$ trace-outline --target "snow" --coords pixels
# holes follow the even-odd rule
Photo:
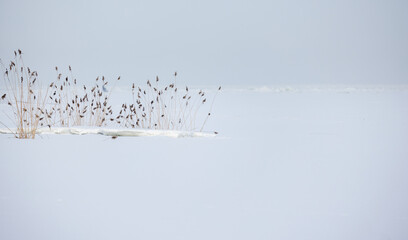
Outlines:
[[[284,91],[273,91],[282,87],[268,86],[259,90],[255,87],[227,87],[218,96],[205,130],[220,132],[216,137],[195,137],[171,138],[161,135],[153,137],[119,137],[115,139],[99,135],[54,135],[40,134],[33,140],[18,140],[7,134],[0,134],[0,239],[242,239],[408,239],[408,176],[406,172],[408,168],[408,114],[407,110],[408,92],[406,87],[349,86],[343,87],[291,87]]]

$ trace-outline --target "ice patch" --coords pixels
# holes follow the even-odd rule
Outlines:
[[[136,129],[118,129],[96,128],[84,128],[80,127],[74,128],[60,128],[43,128],[37,129],[36,134],[68,134],[75,135],[96,134],[108,136],[131,136],[135,137],[152,136],[163,136],[176,138],[187,137],[215,137],[216,133],[200,132],[179,131],[173,130],[158,130]],[[14,130],[6,129],[0,129],[0,134],[13,134]]]

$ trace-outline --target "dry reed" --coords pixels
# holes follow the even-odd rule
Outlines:
[[[38,80],[37,82],[38,73],[25,66],[22,57],[23,54],[21,50],[14,51],[14,60],[10,62],[6,67],[0,60],[0,64],[3,69],[3,79],[7,93],[2,94],[2,101],[7,101],[7,104],[12,108],[13,117],[8,116],[14,123],[16,130],[12,133],[18,138],[35,138],[37,128],[45,123],[48,117],[44,112],[48,91],[43,93]],[[3,122],[2,125],[6,125]]]

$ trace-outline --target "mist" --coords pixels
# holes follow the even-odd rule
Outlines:
[[[42,81],[53,81],[57,77],[53,67],[67,68],[71,65],[77,78],[84,83],[91,83],[99,74],[111,79],[121,76],[123,83],[143,82],[158,75],[164,79],[171,79],[173,72],[178,71],[181,81],[189,85],[239,85],[316,84],[408,84],[408,3],[404,1],[298,1],[189,1],[185,0],[169,1],[29,1],[0,1],[0,57],[4,62],[12,59],[14,49],[23,49],[26,64],[39,72]]]

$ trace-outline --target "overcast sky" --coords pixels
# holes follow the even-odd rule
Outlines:
[[[219,85],[314,84],[408,83],[408,1],[352,0],[277,1],[241,0],[228,1],[218,0],[193,1],[183,0],[113,1],[95,0],[91,1],[19,0],[6,1],[0,0],[0,56],[4,61],[13,58],[13,50],[19,48],[23,49],[26,64],[38,70],[44,82],[55,79],[54,66],[66,67],[71,64],[79,81],[93,81],[97,75],[114,76],[121,75],[124,82],[142,82],[157,75],[167,80],[174,71],[178,71],[182,80],[190,85]]]

